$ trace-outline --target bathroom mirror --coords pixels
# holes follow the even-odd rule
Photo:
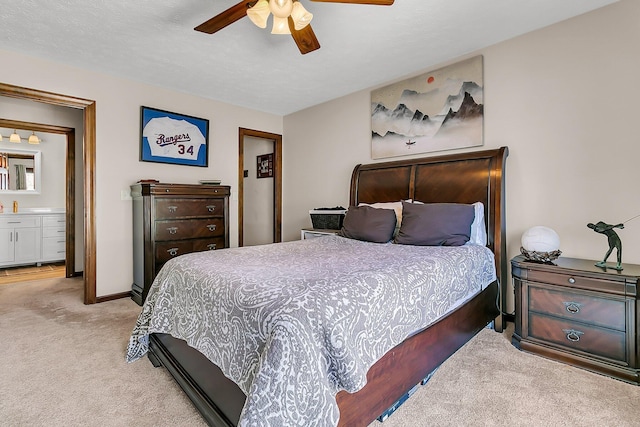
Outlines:
[[[0,147],[0,194],[18,194],[22,195],[33,194],[40,194],[41,184],[41,152],[37,150],[25,150]]]

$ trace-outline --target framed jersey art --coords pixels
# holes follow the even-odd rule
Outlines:
[[[144,161],[206,167],[208,163],[208,142],[209,124],[208,120],[142,106],[141,111],[141,139],[140,160]]]

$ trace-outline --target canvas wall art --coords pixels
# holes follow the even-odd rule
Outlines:
[[[372,131],[371,154],[373,159],[408,155],[483,145],[483,56],[478,56],[372,91],[371,96],[371,121]]]

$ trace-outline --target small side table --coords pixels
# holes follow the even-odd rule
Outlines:
[[[316,229],[311,228],[307,229],[301,229],[301,240],[312,238],[324,236],[329,235],[333,235],[337,234],[340,230],[336,229]]]
[[[640,281],[640,265],[623,264],[623,271],[595,267],[595,261],[560,257],[551,265],[528,261],[522,256],[517,256],[511,261],[515,295],[516,317],[512,344],[520,349],[634,384],[640,386],[640,327],[638,289]]]

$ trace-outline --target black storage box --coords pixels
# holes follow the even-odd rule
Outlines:
[[[309,211],[312,223],[314,229],[325,229],[338,230],[342,228],[344,218],[346,210],[344,209],[315,209]]]

